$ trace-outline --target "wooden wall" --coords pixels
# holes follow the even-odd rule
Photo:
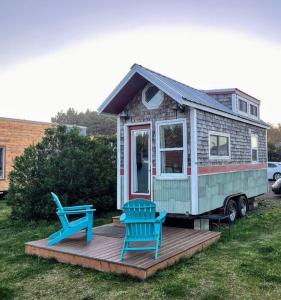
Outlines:
[[[4,147],[4,179],[0,179],[0,191],[7,191],[9,183],[8,178],[9,172],[12,170],[15,157],[21,155],[26,147],[30,145],[38,143],[40,141],[44,134],[45,129],[50,127],[53,125],[50,123],[37,122],[22,120],[0,118],[0,147]]]

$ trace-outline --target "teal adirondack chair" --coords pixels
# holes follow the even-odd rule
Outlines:
[[[131,200],[124,204],[123,209],[124,213],[120,216],[120,222],[125,225],[125,236],[122,250],[121,251],[121,262],[124,258],[125,251],[146,250],[155,250],[155,260],[158,256],[158,249],[162,242],[162,224],[164,223],[167,212],[162,211],[157,218],[155,217],[156,211],[156,206],[154,202],[142,199],[135,199]],[[150,246],[133,246],[129,243],[135,243],[139,244],[144,242],[154,242],[154,245]]]
[[[62,229],[54,233],[48,237],[48,244],[49,246],[53,245],[74,234],[85,228],[86,232],[87,242],[91,241],[93,237],[92,231],[93,223],[93,213],[96,209],[92,209],[92,205],[85,205],[66,207],[62,207],[62,206],[58,197],[55,193],[51,192],[52,197],[57,207],[57,211],[56,212],[59,218],[62,225]],[[84,217],[83,217],[71,222],[70,223],[66,215],[74,215],[76,214],[84,214]]]

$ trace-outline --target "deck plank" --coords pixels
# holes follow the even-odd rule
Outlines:
[[[218,240],[220,236],[219,232],[202,231],[190,229],[171,227],[163,227],[163,244],[159,251],[158,259],[154,260],[154,251],[139,251],[127,252],[123,261],[120,261],[120,254],[123,243],[124,228],[110,224],[97,227],[94,230],[94,237],[93,241],[87,244],[85,241],[85,233],[79,233],[67,239],[56,245],[52,246],[47,246],[47,239],[40,240],[29,242],[25,244],[25,252],[28,254],[46,258],[54,258],[60,262],[91,268],[104,272],[125,273],[141,279],[145,279],[159,270],[172,265],[184,257],[189,257],[204,249]]]

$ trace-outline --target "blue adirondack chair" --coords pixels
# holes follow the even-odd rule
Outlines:
[[[162,224],[164,223],[165,219],[167,213],[164,211],[160,212],[159,216],[156,219],[156,206],[154,202],[142,199],[135,199],[131,200],[124,204],[123,209],[124,213],[120,216],[120,222],[125,225],[125,236],[122,250],[121,251],[121,262],[124,258],[125,251],[146,250],[155,250],[155,260],[158,256],[158,249],[162,242]],[[139,244],[144,242],[154,242],[154,245],[150,246],[133,246],[129,243],[135,243]]]
[[[62,229],[54,233],[48,237],[48,244],[49,246],[53,245],[74,234],[81,230],[86,229],[87,242],[91,241],[93,237],[92,231],[93,223],[93,212],[96,210],[92,208],[92,205],[85,205],[66,207],[62,207],[62,206],[58,197],[55,193],[51,192],[52,197],[57,207],[57,211],[56,212],[59,218],[62,225]],[[76,214],[84,214],[84,217],[83,217],[71,222],[70,223],[66,215],[74,215]]]

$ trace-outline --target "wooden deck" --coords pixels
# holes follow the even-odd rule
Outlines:
[[[84,234],[80,233],[54,246],[47,246],[47,239],[29,242],[25,244],[25,253],[28,254],[46,258],[54,258],[59,262],[82,266],[105,272],[123,273],[143,279],[153,275],[157,270],[162,269],[174,264],[182,258],[189,257],[215,243],[220,238],[220,233],[215,232],[169,227],[163,227],[163,245],[160,249],[158,259],[154,260],[154,251],[133,251],[125,254],[125,258],[123,262],[120,261],[120,251],[122,246],[124,233],[124,228],[111,224],[94,228],[94,240],[90,243],[86,245]]]

